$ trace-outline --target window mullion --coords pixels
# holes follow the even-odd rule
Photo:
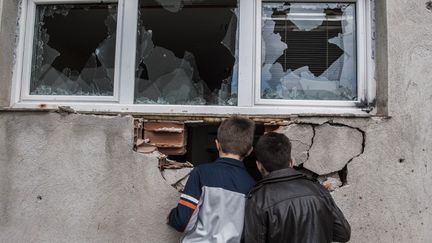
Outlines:
[[[239,41],[240,45],[239,52],[239,72],[238,95],[238,106],[243,107],[252,107],[254,100],[254,74],[255,46],[254,42],[255,38],[254,34],[255,32],[255,11],[254,7],[255,5],[254,1],[248,0],[240,0],[240,10]]]
[[[136,55],[137,30],[138,12],[138,0],[122,0],[121,3],[123,7],[122,16],[122,33],[121,37],[120,76],[120,104],[134,104],[135,71]]]
[[[367,97],[366,95],[367,93],[366,80],[367,82],[367,67],[368,63],[367,56],[367,42],[368,36],[366,28],[366,18],[367,14],[364,11],[366,10],[365,5],[365,1],[358,1],[357,4],[357,44],[358,62],[357,66],[358,70],[357,72],[358,86],[358,102],[365,102]]]
[[[365,17],[366,15],[366,21],[367,41],[366,39],[367,47],[367,56],[366,54],[367,62],[367,76],[365,82],[367,87],[366,90],[367,95],[367,99],[369,103],[376,99],[376,86],[375,67],[376,63],[375,62],[375,42],[374,44],[375,38],[375,25],[374,21],[375,17],[375,0],[371,1],[367,1],[366,4]]]

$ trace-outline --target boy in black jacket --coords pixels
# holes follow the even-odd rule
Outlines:
[[[327,190],[317,182],[292,169],[291,150],[291,145],[289,140],[285,135],[276,133],[268,133],[260,138],[254,148],[257,159],[257,166],[264,178],[250,191],[246,205],[244,239],[246,243],[273,243],[277,242],[292,243],[316,243],[345,242],[349,241],[351,232],[349,224]]]

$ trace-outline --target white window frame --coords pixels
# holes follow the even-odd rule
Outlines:
[[[333,2],[340,3],[356,3],[356,36],[355,40],[357,41],[356,46],[357,58],[356,62],[357,78],[357,99],[354,101],[337,101],[315,100],[301,100],[267,99],[261,98],[261,82],[260,78],[255,78],[255,104],[258,105],[294,106],[311,106],[309,105],[320,107],[356,107],[363,101],[370,100],[370,97],[366,96],[371,93],[368,89],[372,89],[371,75],[373,70],[370,70],[373,65],[369,66],[373,62],[370,50],[372,40],[371,35],[367,33],[367,29],[371,30],[372,26],[366,22],[371,12],[370,9],[372,1],[352,0],[330,0],[326,1],[308,0],[295,1],[279,0],[270,0],[274,2],[303,2],[320,3],[318,2],[329,3]],[[255,52],[257,53],[261,53],[262,43],[261,35],[262,23],[261,18],[257,18],[255,24],[257,29],[255,38],[257,42]],[[257,55],[255,59],[256,73],[256,77],[261,77],[261,55]],[[262,4],[263,0],[257,0],[256,16],[262,16]]]
[[[317,0],[309,2],[357,2],[357,54],[359,102],[294,100],[290,101],[282,100],[265,100],[264,104],[260,98],[259,90],[261,79],[260,73],[261,37],[261,0],[239,0],[240,15],[239,26],[239,59],[238,106],[209,106],[134,104],[136,50],[137,38],[138,4],[139,0],[105,0],[103,2],[118,2],[118,9],[114,89],[113,96],[63,96],[29,95],[30,80],[36,4],[93,3],[101,2],[100,0],[23,0],[21,9],[19,38],[17,50],[17,57],[14,70],[14,79],[11,103],[12,108],[27,109],[38,109],[42,107],[46,109],[55,109],[59,106],[69,106],[77,110],[85,112],[105,112],[167,114],[212,115],[241,114],[252,115],[293,115],[297,114],[352,115],[368,116],[374,113],[368,113],[357,107],[361,100],[370,102],[375,99],[374,61],[372,57],[372,27],[371,8],[373,0],[325,1]]]
[[[28,0],[27,4],[23,3],[23,12],[26,12],[28,17],[26,18],[25,23],[26,28],[20,28],[25,30],[23,34],[24,38],[24,47],[25,51],[23,53],[21,78],[22,84],[20,88],[21,100],[24,101],[53,101],[60,102],[62,101],[81,102],[85,101],[90,102],[114,102],[119,100],[120,74],[121,73],[120,66],[121,40],[116,39],[116,45],[115,56],[116,56],[114,68],[114,77],[113,96],[77,96],[73,95],[69,96],[53,95],[30,95],[31,70],[34,35],[35,28],[32,27],[35,26],[36,10],[36,4],[56,4],[71,3],[71,0],[57,0],[53,1],[45,0]],[[114,3],[118,2],[118,12],[120,13],[123,11],[121,3],[125,0],[109,0],[103,2],[110,3]],[[121,35],[123,26],[121,17],[117,22],[117,36]],[[75,0],[72,4],[89,3],[100,3],[100,1],[94,0],[91,1],[87,0]]]

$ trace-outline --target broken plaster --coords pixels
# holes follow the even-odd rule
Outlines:
[[[331,121],[324,121],[320,123],[299,122],[298,121],[282,125],[276,132],[282,133],[289,137],[292,144],[292,156],[296,166],[301,170],[310,175],[317,178],[328,190],[333,191],[346,184],[347,165],[355,158],[359,157],[364,152],[365,146],[365,132],[359,128]],[[168,166],[167,170],[161,168],[161,175],[169,185],[180,191],[184,188],[188,176],[192,168],[185,166],[179,167],[172,163],[172,168]]]
[[[344,125],[343,126],[326,123],[326,124],[321,125],[314,128],[315,132],[311,148],[309,150],[309,158],[304,164],[304,168],[312,171],[317,174],[322,175],[328,174],[342,170],[354,158],[362,154],[364,149],[362,145],[363,143],[363,135],[359,130],[348,127]]]
[[[320,179],[321,182],[330,190],[334,190],[346,183],[346,169],[348,164],[354,159],[360,156],[364,153],[365,145],[365,133],[362,129],[331,121],[326,121],[322,123],[316,123],[300,122],[296,121],[277,131],[286,135],[291,141],[292,145],[292,149],[291,153],[294,161],[294,165],[308,173],[311,172]]]
[[[184,167],[186,168],[178,169],[171,169],[162,171],[161,174],[164,180],[170,185],[176,189],[176,190],[181,191],[183,190],[189,176],[189,175],[193,169],[194,168]]]

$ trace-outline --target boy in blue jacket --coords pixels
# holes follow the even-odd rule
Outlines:
[[[199,166],[193,169],[188,180],[184,190],[179,199],[177,207],[171,210],[168,219],[168,223],[177,230],[186,233],[182,240],[183,243],[195,242],[222,243],[230,242],[235,243],[240,242],[243,229],[244,221],[245,196],[254,185],[255,181],[247,172],[242,160],[251,153],[252,149],[255,126],[253,121],[242,117],[234,116],[222,122],[218,129],[216,144],[219,154],[219,159],[212,163]]]

